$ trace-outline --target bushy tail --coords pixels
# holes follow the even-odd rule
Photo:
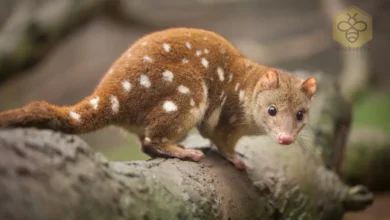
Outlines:
[[[110,109],[105,109],[110,105],[106,100],[102,100],[99,104],[99,98],[92,98],[85,99],[85,100],[73,106],[64,106],[62,107],[49,104],[46,102],[33,102],[21,108],[15,109],[0,113],[0,128],[23,127],[30,127],[50,129],[67,133],[72,133],[74,134],[83,133],[96,130],[105,126],[112,122],[113,113],[107,114]]]

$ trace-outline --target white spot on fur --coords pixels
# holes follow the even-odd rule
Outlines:
[[[174,77],[173,73],[171,71],[167,70],[166,70],[162,73],[163,77],[163,80],[170,82],[172,82]]]
[[[200,50],[196,50],[196,56],[200,56],[202,53],[202,51]]]
[[[164,110],[167,112],[177,111],[177,106],[174,102],[170,101],[165,101],[163,105]]]
[[[237,92],[239,87],[239,83],[237,83],[235,87],[234,91]]]
[[[152,140],[148,137],[145,137],[144,140],[146,143],[150,143],[151,141]]]
[[[224,91],[223,90],[219,98],[222,99],[224,95]]]
[[[162,143],[166,143],[170,140],[169,139],[165,137],[163,138],[162,139]]]
[[[206,111],[207,107],[206,103],[200,103],[199,106],[198,111],[199,109],[199,114],[201,117],[199,118],[203,118]]]
[[[90,100],[90,103],[95,111],[96,109],[97,111],[98,105],[100,99],[98,96]]]
[[[203,118],[206,111],[206,107],[205,103],[200,103],[198,108],[194,107],[195,108],[191,108],[190,112],[192,115],[193,116],[188,119],[192,121],[198,122]]]
[[[183,85],[181,85],[178,87],[178,91],[181,93],[186,94],[190,92],[189,88]]]
[[[113,95],[111,96],[110,97],[111,107],[114,114],[117,113],[118,113],[119,109],[119,102],[117,97]]]
[[[149,63],[153,62],[153,59],[150,57],[146,55],[146,56],[143,57],[144,61],[149,62]]]
[[[210,130],[214,130],[215,126],[218,124],[220,116],[221,110],[221,108],[219,107],[215,109],[211,114],[207,121],[208,127],[209,125]]]
[[[183,131],[183,127],[181,126],[179,126],[177,130],[178,133],[181,133]]]
[[[142,46],[146,46],[147,44],[147,42],[145,41],[141,43]]]
[[[195,102],[193,98],[191,98],[190,103],[191,106],[195,106]]]
[[[202,85],[203,91],[203,100],[204,98],[203,102],[206,103],[208,98],[208,89],[205,83],[203,81]]]
[[[113,68],[111,68],[108,70],[108,74],[112,74],[113,72]]]
[[[224,103],[225,104],[227,97],[226,95],[221,103],[221,107],[223,107]]]
[[[231,73],[230,72],[228,83],[230,83],[231,82],[233,78],[233,74]]]
[[[166,52],[169,52],[170,50],[170,45],[165,43],[164,42],[163,47]]]
[[[73,119],[78,121],[79,119],[80,121],[80,116],[81,118],[80,114],[77,113],[73,111],[70,111],[69,114],[72,119],[73,117]]]
[[[129,59],[132,55],[129,51],[129,53],[128,52],[127,56]]]
[[[207,59],[203,58],[201,60],[202,65],[206,68],[208,68],[208,63]]]
[[[190,109],[190,114],[191,112],[192,116],[189,116],[188,120],[194,122],[194,123],[198,123],[203,119],[208,105],[207,100],[207,95],[208,93],[207,88],[205,83],[203,81],[202,85],[203,89],[203,101],[201,101],[198,103],[198,107],[194,107]],[[195,106],[195,102],[191,97],[190,104]]]
[[[185,58],[183,58],[182,61],[183,64],[185,64],[189,62],[189,60]]]
[[[240,90],[239,95],[239,101],[242,102],[244,98],[245,92],[244,90]]]
[[[149,77],[144,74],[141,74],[140,77],[140,84],[145,87],[148,88],[152,85],[151,84]]]
[[[234,115],[230,117],[228,122],[231,124],[233,124],[235,121],[236,123],[237,117]]]
[[[224,72],[222,68],[218,67],[217,70],[218,76],[220,80],[220,81],[224,81]]]
[[[123,81],[122,83],[122,87],[123,87],[125,91],[129,92],[131,89],[131,85],[129,81]]]
[[[185,44],[188,49],[191,49],[192,48],[191,44],[187,41]]]
[[[246,61],[245,62],[245,66],[247,69],[250,65],[250,61],[248,60]]]
[[[209,50],[206,48],[205,50],[204,48],[204,53],[207,54],[209,54]]]

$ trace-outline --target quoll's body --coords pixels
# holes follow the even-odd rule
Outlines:
[[[45,102],[34,102],[22,108],[0,113],[0,127],[29,127],[48,128],[68,133],[82,133],[92,131],[112,124],[117,125],[137,134],[140,138],[143,151],[151,156],[172,157],[197,161],[203,156],[202,151],[186,149],[176,144],[196,125],[202,136],[210,139],[219,149],[222,154],[238,168],[245,168],[244,164],[235,154],[235,145],[243,135],[268,134],[282,144],[288,144],[294,141],[295,137],[306,122],[310,101],[316,89],[315,77],[304,80],[283,71],[254,63],[242,55],[224,38],[210,31],[185,28],[173,28],[149,34],[140,39],[118,58],[101,81],[92,95],[75,105],[62,107],[51,105]]]

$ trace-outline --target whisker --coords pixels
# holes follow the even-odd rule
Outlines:
[[[307,127],[313,130],[317,130],[319,128],[314,126],[315,125],[310,124],[306,124],[305,127]]]
[[[314,137],[313,135],[309,136],[309,135],[304,137],[301,135],[299,135],[296,140],[298,143],[298,145],[302,152],[305,157],[307,156],[309,157],[308,159],[314,160],[316,157],[316,148],[311,144],[314,144],[313,139],[314,141]]]

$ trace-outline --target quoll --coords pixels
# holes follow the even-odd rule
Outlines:
[[[291,144],[307,121],[311,100],[316,90],[316,80],[313,76],[304,80],[282,70],[255,63],[244,56],[226,39],[211,31],[189,28],[171,28],[146,35],[137,41],[115,61],[92,94],[73,106],[56,106],[43,101],[30,103],[24,107],[0,113],[0,127],[26,127],[47,128],[66,133],[78,134],[93,131],[109,125],[117,125],[137,134],[140,139],[143,152],[153,157],[169,157],[199,161],[203,155],[200,150],[188,149],[178,144],[193,127],[197,127],[201,135],[214,143],[224,157],[240,169],[245,168],[245,164],[235,153],[235,145],[242,136],[251,135],[267,134],[281,144]]]

